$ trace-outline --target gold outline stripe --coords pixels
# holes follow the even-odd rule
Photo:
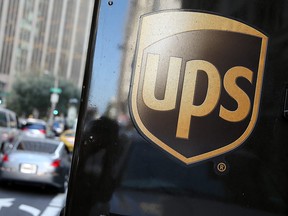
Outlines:
[[[132,113],[139,128],[148,138],[163,149],[183,162],[187,164],[191,164],[211,158],[228,152],[240,146],[250,135],[256,123],[258,116],[263,78],[268,39],[264,34],[257,30],[238,21],[216,15],[196,12],[181,11],[183,12],[170,11],[144,16],[142,16],[138,41],[138,51],[135,68],[134,69],[134,77],[132,85],[131,103]],[[241,136],[233,142],[223,147],[212,151],[188,158],[185,157],[167,145],[152,134],[143,124],[138,113],[137,104],[137,92],[140,75],[140,71],[141,67],[143,50],[148,46],[157,41],[181,32],[193,31],[196,30],[218,30],[242,33],[262,38],[262,42],[260,56],[255,94],[251,119],[249,125]]]

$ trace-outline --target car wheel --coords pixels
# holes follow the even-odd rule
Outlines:
[[[67,186],[67,181],[65,180],[60,187],[57,188],[59,193],[65,193]],[[65,177],[65,179],[66,179],[66,178]]]
[[[65,193],[66,189],[65,183],[64,182],[62,186],[58,188],[58,192],[61,193]]]

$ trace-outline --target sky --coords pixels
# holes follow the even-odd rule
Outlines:
[[[96,106],[100,112],[100,114],[103,114],[109,101],[117,96],[118,82],[119,77],[121,70],[121,57],[122,51],[118,48],[122,45],[126,27],[125,28],[126,19],[128,11],[128,0],[115,0],[111,6],[108,3],[108,1],[101,1],[98,26],[96,45],[94,56],[93,73],[91,87],[91,93],[89,99],[89,106],[95,107]]]

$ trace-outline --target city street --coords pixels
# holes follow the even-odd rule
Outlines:
[[[60,194],[49,188],[46,189],[34,187],[30,187],[19,185],[0,185],[0,216],[12,215],[15,216],[58,216],[64,204],[66,195],[65,193],[60,193]]]

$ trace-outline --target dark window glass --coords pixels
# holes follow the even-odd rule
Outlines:
[[[5,127],[7,127],[7,122],[6,113],[4,112],[0,112],[0,126]]]
[[[23,141],[19,142],[16,148],[17,150],[22,151],[36,152],[40,153],[44,153],[53,154],[56,150],[58,146],[58,145],[53,143],[40,141]]]
[[[45,130],[46,128],[46,126],[42,124],[34,123],[27,123],[24,127],[24,128],[29,129],[30,129]]]

